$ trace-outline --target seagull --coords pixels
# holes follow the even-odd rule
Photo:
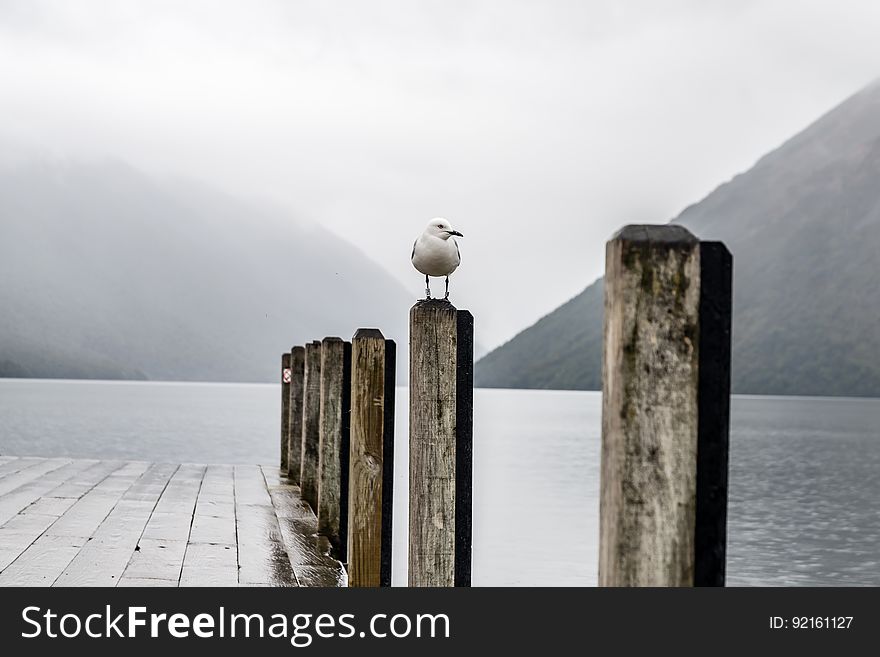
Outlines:
[[[461,262],[460,252],[456,241],[453,236],[463,237],[462,233],[452,229],[448,220],[439,217],[431,220],[422,235],[414,242],[411,260],[416,270],[425,275],[426,287],[426,298],[431,299],[429,276],[439,277],[446,276],[446,293],[444,299],[449,299],[449,276],[454,272]]]

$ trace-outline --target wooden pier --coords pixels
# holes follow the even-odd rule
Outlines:
[[[396,345],[377,329],[359,329],[349,342],[333,336],[296,346],[281,356],[280,460],[273,466],[236,466],[0,457],[0,585],[65,586],[391,586]],[[606,246],[599,586],[723,586],[725,581],[732,260],[722,243],[702,242],[681,226],[626,226]],[[410,312],[408,583],[420,587],[470,586],[472,553],[473,317],[445,300],[420,300]]]
[[[318,535],[316,516],[300,498],[299,487],[279,475],[278,466],[175,464],[54,458],[24,458],[0,456],[0,586],[346,586],[346,574],[341,564],[329,556],[330,541]]]

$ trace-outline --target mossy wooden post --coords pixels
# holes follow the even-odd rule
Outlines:
[[[319,532],[328,538],[335,551],[335,556],[344,563],[347,544],[349,452],[351,344],[337,337],[327,337],[322,341],[321,352],[318,487],[316,514]]]
[[[299,482],[301,477],[302,440],[304,367],[305,361],[305,348],[301,346],[294,346],[291,351],[290,367],[291,371],[291,378],[289,400],[289,437],[287,477],[293,481]]]
[[[458,310],[446,300],[425,300],[417,303],[410,311],[410,377],[409,586],[469,586],[471,582],[471,530],[473,351],[473,317],[468,311]]]
[[[385,339],[378,329],[359,329],[352,339],[350,453],[348,543],[348,577],[350,587],[374,587],[391,585],[393,470],[395,380],[396,376],[396,346],[394,341]]]
[[[682,226],[626,226],[606,245],[599,582],[600,586],[676,586],[723,585],[726,541],[727,469],[730,375],[731,256],[721,242],[700,242]]]
[[[313,510],[317,511],[319,443],[320,385],[321,363],[321,342],[314,341],[305,345],[305,352],[302,435],[301,450],[301,468],[300,485],[302,499],[311,505]]]
[[[291,353],[284,353],[281,359],[281,371],[280,375],[281,385],[280,448],[280,468],[282,472],[286,472],[288,468],[289,420],[289,411],[291,371],[290,367]]]

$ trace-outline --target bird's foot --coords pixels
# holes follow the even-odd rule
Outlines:
[[[444,297],[444,300],[448,300],[449,298],[449,293],[447,292]]]
[[[430,300],[432,299],[431,295],[430,290],[426,290],[426,300]]]

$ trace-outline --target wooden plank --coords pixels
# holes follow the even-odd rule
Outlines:
[[[321,351],[318,488],[316,513],[320,532],[328,537],[338,557],[344,562],[347,546],[349,458],[350,440],[349,436],[350,404],[351,344],[335,337],[323,339]]]
[[[81,461],[53,463],[51,459],[38,459],[9,475],[36,468],[31,476],[14,479],[15,486],[0,502],[12,513],[0,530],[0,585],[118,586],[297,586],[300,581],[308,585],[337,586],[345,583],[344,568],[329,555],[331,546],[326,537],[318,535],[316,517],[277,469],[248,466],[213,466]],[[297,555],[299,574],[291,562],[291,551]],[[268,490],[266,473],[277,485]],[[283,531],[276,514],[286,515]]]
[[[99,526],[112,510],[125,491],[149,467],[144,463],[129,463],[104,479],[85,494],[61,517],[47,530],[47,534],[58,536],[78,537],[87,539],[91,537]]]
[[[164,512],[160,513],[154,512],[150,517],[143,534],[144,538],[160,540],[177,540],[186,542],[188,539],[193,520],[193,516],[185,513],[170,513]]]
[[[178,579],[170,580],[143,578],[137,578],[123,577],[116,586],[121,587],[178,587]]]
[[[230,545],[236,545],[235,526],[234,481],[232,466],[208,465],[199,494],[189,539],[189,543],[212,543]]]
[[[122,499],[131,502],[146,502],[155,505],[169,483],[171,478],[178,469],[178,465],[163,463],[152,463],[144,474],[127,489]]]
[[[76,502],[76,498],[41,497],[20,512],[23,514],[34,515],[45,515],[59,517]]]
[[[189,539],[190,543],[208,543],[230,545],[236,545],[236,540],[235,519],[234,514],[225,517],[205,516],[195,515]]]
[[[471,405],[472,342],[473,320],[468,311],[459,311],[446,300],[423,300],[412,307],[410,315],[410,403],[409,574],[409,586],[470,586],[471,546],[470,536],[471,518]]]
[[[239,584],[249,586],[260,584],[279,586],[296,586],[296,578],[287,551],[282,538],[278,520],[272,507],[259,505],[244,505],[238,508],[237,521],[239,575]]]
[[[103,478],[124,464],[118,462],[102,469],[95,469],[96,461],[83,460],[52,470],[42,477],[16,489],[0,499],[0,512],[5,521],[0,531],[0,569],[7,571],[11,563],[14,567],[7,577],[25,583],[28,576],[32,575],[42,584],[55,579],[60,572],[55,570],[64,555],[76,553],[71,550],[82,542],[78,536],[71,540],[59,541],[43,540],[40,544],[35,543],[44,531],[52,528],[58,519],[58,514],[68,502],[72,505],[77,500],[72,498],[49,498],[40,496],[47,491],[51,494],[61,489],[67,489],[73,481],[79,490],[85,490],[101,482]],[[52,503],[55,511],[50,514],[33,512],[45,506],[27,507],[34,500]],[[47,561],[47,572],[37,572],[41,557],[45,553],[53,555]],[[16,509],[25,506],[21,513],[12,516]],[[115,488],[115,483],[107,488]]]
[[[4,570],[20,556],[40,535],[30,536],[17,532],[11,532],[0,529],[0,573]]]
[[[0,573],[0,586],[51,586],[67,565],[73,559],[87,539],[75,536],[57,536],[43,534],[31,545],[11,564]]]
[[[206,465],[190,464],[182,464],[171,478],[156,507],[155,513],[183,514],[192,517],[197,498],[206,469]]]
[[[121,586],[126,579],[149,579],[163,581],[171,581],[175,587],[179,581],[187,545],[185,540],[150,539],[142,537],[139,541],[138,548],[131,556],[118,585]]]
[[[196,507],[208,466],[196,464],[183,464],[176,471],[164,489],[145,527],[138,544],[139,549],[135,550],[120,579],[120,585],[126,580],[154,579],[178,582],[180,578]],[[216,475],[212,475],[209,485],[209,490],[216,490]]]
[[[137,547],[146,524],[160,496],[177,468],[167,464],[152,464],[143,475],[128,488],[122,498],[97,529],[92,538],[74,558],[56,582],[55,586],[116,586]]]
[[[262,470],[259,466],[243,465],[236,465],[234,468],[235,484],[235,501],[237,505],[246,504],[267,505],[271,505],[271,499],[268,492]]]
[[[195,507],[193,522],[185,552],[179,586],[236,586],[238,581],[238,564],[234,507],[234,469],[230,466],[209,465],[206,470],[197,501],[206,503]],[[218,513],[222,515],[204,515],[208,513]]]
[[[302,587],[318,587],[343,588],[348,586],[348,579],[344,569],[336,567],[304,566],[300,566],[296,571],[298,585]]]
[[[267,486],[286,485],[295,485],[298,489],[298,480],[295,479],[282,472],[276,467],[269,465],[264,465],[260,466],[249,466],[252,467],[258,467],[262,473]]]
[[[205,465],[182,464],[172,477],[162,494],[143,532],[143,538],[170,541],[181,541],[185,543],[188,539],[201,484],[206,469]]]
[[[310,506],[301,499],[298,487],[290,484],[279,484],[269,488],[274,517],[276,518],[281,541],[296,578],[295,584],[301,586],[347,586],[347,579],[342,564],[330,555],[332,547],[328,539],[318,534],[317,519]],[[276,482],[284,480],[272,475],[272,468],[264,468],[267,478]],[[245,513],[239,512],[238,516],[240,524],[247,517]],[[240,538],[250,536],[250,530],[246,528],[244,533],[240,532]],[[269,516],[267,508],[263,513],[268,525]],[[240,552],[240,560],[246,552],[243,547]],[[248,511],[254,510],[255,506],[247,506]]]
[[[299,483],[301,476],[302,441],[304,367],[305,363],[305,348],[301,346],[294,346],[291,352],[291,382],[289,392],[289,413],[288,417],[289,427],[288,463],[286,474],[294,481]]]
[[[237,551],[235,545],[214,544],[206,543],[192,543],[187,546],[180,582],[180,587],[203,586],[238,586],[238,574]]]
[[[297,586],[297,581],[281,533],[273,502],[267,491],[265,477],[260,467],[236,466],[235,473],[236,517],[236,528],[238,544],[239,584],[243,586],[269,585],[276,586]]]
[[[317,533],[317,520],[313,517],[308,519],[279,518],[279,524],[282,537],[295,572],[299,573],[299,567],[304,565],[337,568],[342,566],[330,555],[331,545],[327,538]]]
[[[86,461],[80,462],[76,461],[65,466],[54,470],[39,478],[19,487],[0,498],[0,526],[2,526],[9,520],[19,513],[32,512],[31,507],[41,500],[47,500],[41,507],[46,508],[53,504],[55,508],[65,509],[76,500],[55,502],[56,498],[47,497],[47,494],[55,489],[64,482],[75,476],[82,470],[90,466],[92,462]],[[61,515],[59,512],[50,515]]]
[[[14,533],[32,536],[34,540],[53,524],[57,520],[58,516],[19,513],[7,521],[0,530],[0,536],[7,536]]]
[[[4,496],[17,489],[41,477],[70,463],[70,459],[45,459],[14,473],[11,473],[0,481],[0,496]]]
[[[16,559],[50,526],[56,521],[57,516],[47,515],[36,515],[34,520],[23,516],[20,520],[15,511],[46,489],[53,491],[67,479],[81,476],[80,470],[86,470],[95,464],[90,461],[83,461],[49,473],[43,478],[33,482],[0,499],[0,511],[5,524],[0,530],[0,570],[4,569]],[[72,503],[77,500],[70,498],[62,498]],[[26,516],[30,514],[20,514]]]
[[[106,478],[126,465],[124,461],[99,461],[79,472],[73,477],[48,492],[46,497],[67,497],[76,499],[81,497]]]
[[[347,559],[350,585],[354,587],[391,586],[391,535],[393,468],[393,436],[395,361],[395,344],[375,329],[359,329],[352,340],[351,409],[349,482],[348,539]]]
[[[46,459],[34,457],[15,457],[1,464],[0,465],[0,481],[11,474],[15,474],[22,471],[39,464],[46,460]]]
[[[313,517],[313,512],[309,506],[301,498],[298,487],[292,486],[277,486],[270,489],[269,492],[274,510],[277,518],[287,518],[304,519]]]
[[[303,418],[301,460],[301,475],[299,483],[303,498],[313,509],[317,509],[319,453],[320,374],[321,352],[321,342],[315,341],[306,345],[305,352]]]

